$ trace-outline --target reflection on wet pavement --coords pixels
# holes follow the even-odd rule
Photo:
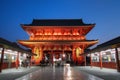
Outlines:
[[[86,73],[75,70],[71,67],[68,65],[63,66],[65,67],[54,67],[56,66],[51,67],[47,67],[41,68],[38,70],[32,73],[26,75],[15,80],[104,80],[102,79],[101,79],[95,76],[88,74],[86,74]]]

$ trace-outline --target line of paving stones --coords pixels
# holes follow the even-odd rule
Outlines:
[[[80,71],[94,75],[101,78],[105,80],[120,80],[120,73],[118,72],[114,69],[109,69],[105,68],[101,69],[97,67],[90,68],[92,67],[89,66],[87,67],[73,67],[76,69]]]
[[[14,69],[16,68],[2,70],[2,73],[0,73],[0,80],[15,80],[15,79],[23,76],[29,73],[36,71],[41,67],[39,66],[32,66],[34,67],[27,68],[23,68],[23,67],[18,69]]]

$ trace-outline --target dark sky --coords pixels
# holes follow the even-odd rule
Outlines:
[[[113,38],[120,36],[120,0],[0,0],[0,37],[2,37],[12,42],[21,39],[29,39],[28,34],[21,28],[20,24],[27,24],[31,23],[33,19],[83,19],[84,23],[96,23],[96,24],[95,28],[92,29],[87,36],[88,41],[89,40],[94,39],[99,39],[99,44],[100,44]]]

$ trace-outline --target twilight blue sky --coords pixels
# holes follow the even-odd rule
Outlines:
[[[87,34],[87,38],[88,40],[95,39],[99,39],[99,43],[97,44],[100,44],[116,37],[120,36],[120,0],[0,0],[0,37],[2,37],[12,42],[21,39],[29,39],[29,38],[26,32],[21,28],[20,24],[27,24],[31,23],[33,19],[83,19],[83,22],[86,23],[96,23],[96,26]]]

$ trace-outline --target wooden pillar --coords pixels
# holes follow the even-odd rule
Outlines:
[[[8,54],[8,68],[11,68],[12,66],[12,55],[10,54]]]
[[[100,69],[104,68],[103,67],[102,60],[102,54],[103,53],[99,52],[99,56],[100,64]]]
[[[74,60],[75,65],[78,65],[78,60],[76,52],[76,46],[73,46],[73,48]]]
[[[62,51],[62,54],[64,54],[64,48]]]
[[[35,48],[32,48],[32,52],[33,56],[32,54],[31,59],[32,65],[35,65],[35,56],[37,56],[37,54],[35,52]]]
[[[43,48],[44,47],[40,46],[41,50],[40,51],[41,59],[40,62],[43,58]]]
[[[0,63],[0,72],[2,72],[3,61],[4,57],[4,48],[2,48],[1,58]]]
[[[66,56],[63,57],[64,54],[65,56],[64,51],[64,47],[62,51],[62,57],[64,61],[65,57]]]
[[[90,61],[91,69],[93,65],[92,64],[92,54],[90,54]]]
[[[72,50],[72,59],[74,63],[75,61],[75,60],[74,57],[75,59],[74,49],[73,47]]]
[[[19,65],[19,52],[17,53],[16,64],[16,69],[18,69]]]
[[[118,50],[119,49],[115,48],[116,56],[116,61],[117,71],[120,72],[120,68],[119,57]]]

